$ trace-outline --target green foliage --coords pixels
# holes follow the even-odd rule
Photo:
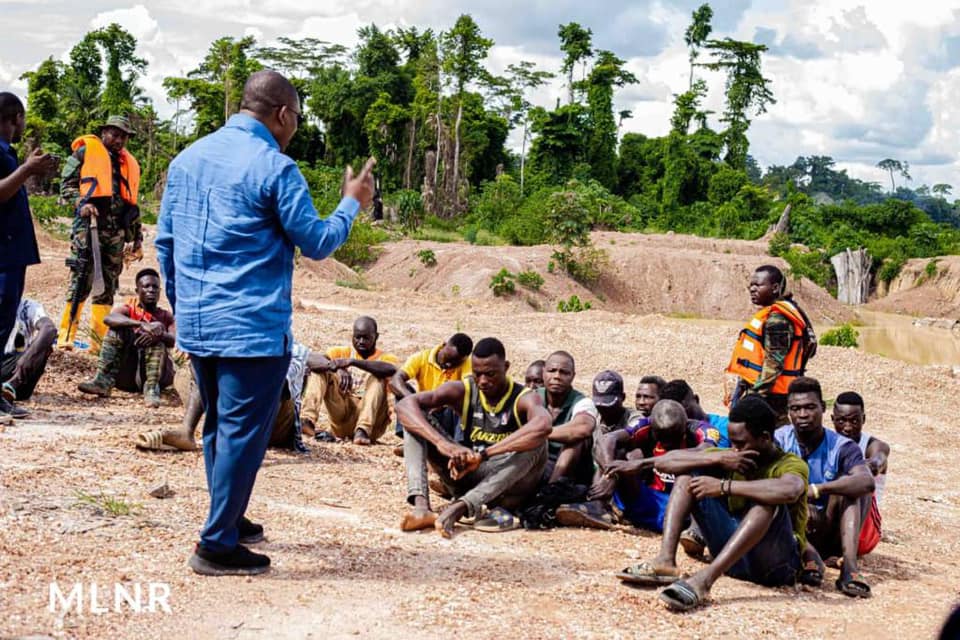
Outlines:
[[[820,339],[819,344],[827,346],[833,346],[849,348],[856,348],[858,344],[859,333],[851,324],[847,323],[830,330],[826,331]]]
[[[538,292],[544,283],[544,279],[538,272],[531,270],[520,271],[516,276],[516,279],[519,284],[524,287]]]
[[[777,232],[771,237],[768,248],[769,255],[777,257],[783,257],[791,250],[791,242],[788,234],[780,232]]]
[[[396,208],[398,220],[404,230],[409,233],[419,228],[423,223],[425,212],[423,205],[423,201],[420,192],[408,189],[404,189],[394,194],[393,198]]]
[[[46,230],[55,236],[64,239],[69,238],[70,227],[63,221],[73,219],[73,208],[68,205],[59,205],[57,196],[39,196],[35,195],[29,197],[31,213],[34,219]]]
[[[137,503],[129,502],[123,497],[118,497],[106,495],[102,490],[97,494],[92,494],[82,490],[76,490],[75,497],[78,505],[89,507],[98,515],[108,515],[114,517],[133,515],[137,513],[142,506]]]
[[[342,279],[335,280],[335,285],[340,287],[358,290],[369,290],[370,288],[369,284],[362,278],[348,280]]]
[[[907,260],[905,256],[901,254],[897,254],[883,261],[877,273],[877,278],[882,282],[889,286],[900,273]]]
[[[578,296],[574,294],[567,300],[562,299],[557,302],[557,311],[562,312],[578,312],[588,310],[592,308],[590,301],[581,301]]]
[[[429,249],[424,249],[417,252],[417,256],[420,261],[424,266],[429,267],[433,267],[437,265],[437,261],[436,256],[433,250]]]
[[[515,275],[510,272],[504,267],[499,272],[492,277],[490,281],[489,286],[495,296],[501,297],[513,294],[516,290],[515,281]]]
[[[787,275],[797,281],[806,278],[823,287],[827,287],[833,275],[825,253],[818,251],[804,251],[791,248],[782,256],[789,266]]]
[[[388,239],[388,235],[385,231],[366,222],[358,219],[353,224],[348,240],[333,253],[334,258],[352,268],[364,266],[374,261],[382,250],[376,245]]]
[[[934,259],[927,262],[924,269],[924,273],[928,279],[934,278],[938,273],[937,260]]]

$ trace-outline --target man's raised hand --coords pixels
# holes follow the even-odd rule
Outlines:
[[[363,209],[369,208],[371,206],[375,188],[373,173],[373,169],[376,164],[375,158],[371,157],[368,159],[359,175],[354,176],[353,169],[349,164],[346,169],[343,191],[342,195],[345,197],[349,196],[357,200]]]
[[[26,165],[31,174],[39,176],[48,176],[53,174],[59,166],[59,159],[55,156],[51,154],[47,154],[38,148],[31,154],[26,159],[24,164]]]

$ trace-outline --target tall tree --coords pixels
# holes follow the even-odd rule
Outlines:
[[[128,113],[134,109],[134,88],[138,77],[146,70],[147,61],[135,55],[137,46],[136,38],[115,22],[88,35],[92,41],[100,45],[106,58],[106,82],[101,99],[103,109],[108,113]]]
[[[451,78],[456,89],[457,113],[454,128],[453,179],[449,187],[452,191],[454,205],[459,207],[460,161],[460,131],[463,115],[463,105],[466,88],[469,83],[490,77],[483,64],[494,41],[484,37],[476,23],[470,15],[464,14],[458,18],[453,28],[441,35],[440,46],[443,72]]]
[[[879,162],[876,166],[881,169],[889,172],[891,184],[891,194],[896,190],[894,178],[894,172],[900,175],[906,180],[912,180],[909,171],[909,163],[905,161],[900,161],[895,159],[887,158]]]
[[[593,55],[592,44],[592,29],[586,28],[575,22],[571,22],[567,24],[559,26],[558,35],[561,41],[561,49],[564,54],[562,70],[567,75],[568,104],[572,104],[574,100],[574,89],[573,70],[578,62],[584,64]]]
[[[709,4],[705,3],[692,13],[692,21],[685,32],[684,38],[689,50],[688,56],[690,64],[688,90],[692,90],[694,85],[694,69],[697,63],[700,50],[712,31],[711,21],[713,16],[713,11]]]
[[[510,124],[518,124],[521,128],[520,181],[520,194],[523,196],[526,152],[526,148],[530,135],[529,129],[531,104],[527,97],[530,91],[541,86],[548,80],[554,77],[553,73],[536,70],[535,63],[528,61],[521,61],[516,64],[509,64],[506,70],[507,80],[516,121]]]
[[[936,194],[940,197],[945,199],[947,195],[949,195],[952,190],[952,185],[945,183],[937,183],[932,186],[931,191]]]
[[[587,154],[592,176],[609,189],[613,189],[617,181],[616,167],[617,125],[613,109],[614,88],[637,82],[636,76],[624,68],[625,62],[609,51],[602,50],[597,52],[596,61],[587,81],[588,89],[588,103],[591,125]]]

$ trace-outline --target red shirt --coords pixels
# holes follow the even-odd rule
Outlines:
[[[654,438],[653,428],[650,424],[648,418],[641,418],[638,422],[625,428],[631,436],[631,441],[643,451],[645,457],[659,457],[670,451],[664,444]],[[687,425],[683,440],[676,449],[696,448],[705,442],[716,447],[715,442],[707,435],[704,424],[698,421],[690,420]],[[670,492],[676,477],[672,474],[664,473],[654,469],[647,483],[650,488],[662,492]]]

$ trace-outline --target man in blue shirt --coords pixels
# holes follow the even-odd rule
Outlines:
[[[302,121],[298,93],[286,78],[272,70],[252,73],[244,88],[239,113],[231,117],[224,127],[192,144],[171,162],[158,220],[157,251],[168,294],[178,324],[177,345],[189,354],[206,413],[203,431],[204,454],[211,507],[190,565],[198,573],[206,575],[246,575],[266,572],[271,562],[267,556],[253,553],[239,542],[262,539],[262,527],[243,517],[266,449],[294,343],[291,332],[293,255],[296,246],[307,258],[324,259],[346,240],[359,209],[370,205],[373,193],[372,158],[356,179],[348,167],[342,200],[330,218],[319,219],[307,185],[295,162],[283,153]]]
[[[842,555],[843,563],[839,579],[835,583],[836,589],[851,597],[870,597],[871,589],[858,569],[858,551],[861,528],[871,506],[875,482],[856,443],[832,430],[825,429],[822,418],[825,407],[819,382],[813,378],[800,376],[788,386],[787,407],[791,423],[775,431],[775,441],[786,452],[800,456],[809,467],[807,547],[803,554],[804,565],[801,582],[817,586],[822,581],[823,563],[821,558]]]
[[[27,266],[40,263],[40,259],[24,183],[29,177],[49,174],[56,170],[57,158],[38,149],[21,166],[11,144],[19,142],[25,129],[25,109],[18,97],[8,92],[0,92],[0,347],[6,344],[15,324],[17,312],[23,293]],[[0,422],[7,420],[9,415],[20,419],[29,413],[0,397]]]

